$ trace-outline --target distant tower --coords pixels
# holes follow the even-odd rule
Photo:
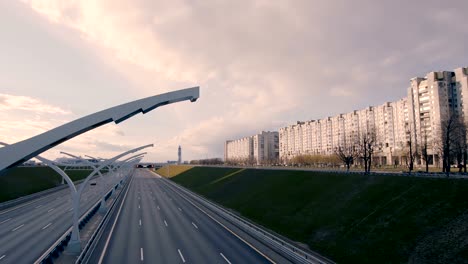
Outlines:
[[[179,146],[178,149],[178,164],[181,164],[182,162],[182,153],[181,146]]]

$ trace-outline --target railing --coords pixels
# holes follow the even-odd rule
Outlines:
[[[125,186],[116,198],[111,206],[108,210],[95,231],[88,242],[75,262],[76,264],[83,263],[88,263],[91,256],[98,243],[101,238],[105,228],[110,220],[113,214],[116,207],[115,206],[118,202],[122,194],[129,185],[131,181],[127,181]]]
[[[219,205],[169,180],[163,178],[163,181],[171,186],[176,188],[188,196],[200,203],[237,227],[262,242],[281,255],[296,263],[318,263],[322,264],[329,263],[334,263],[334,262],[316,253],[303,250],[285,239],[279,237],[278,235],[266,230],[250,221],[231,212]],[[179,195],[183,196],[179,192]]]
[[[62,236],[34,262],[35,264],[52,263],[54,259],[58,258],[59,254],[64,250],[71,238],[72,227],[71,227],[65,231]],[[85,225],[98,210],[101,204],[101,199],[99,199],[93,206],[80,217],[79,222],[79,229],[81,230]],[[115,189],[117,185],[112,185],[112,188],[110,188],[105,197],[105,200],[107,200]]]

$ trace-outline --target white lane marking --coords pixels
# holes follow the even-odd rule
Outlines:
[[[44,205],[39,205],[35,207],[36,209],[42,207]]]
[[[73,208],[71,208],[66,212],[69,212],[73,210]]]
[[[231,263],[221,252],[220,254],[228,264],[232,264]]]
[[[13,232],[23,227],[25,225],[23,224],[11,230]]]
[[[116,224],[122,208],[129,190],[130,188],[130,186],[128,186],[122,201],[113,224],[108,237],[105,244],[98,262],[100,264],[103,262],[103,259],[107,250],[107,248],[109,244],[111,238]],[[130,181],[129,185],[133,182],[133,178],[131,178],[131,183]]]
[[[167,228],[168,225],[165,219],[164,222]]]
[[[197,225],[193,222],[192,221],[192,225],[197,229],[198,229]]]
[[[48,224],[41,229],[43,230],[49,227],[52,223],[50,223]]]
[[[39,198],[36,200],[31,201],[23,204],[4,211],[0,212],[0,215],[2,215],[11,211],[13,211],[24,207],[30,204],[38,202],[47,198],[51,198],[49,196],[45,196],[41,198]]]
[[[141,218],[139,221],[139,224],[141,227],[142,223]]]
[[[181,211],[183,210],[179,207],[178,206],[179,211]]]
[[[138,197],[138,200],[140,200],[140,197]]]
[[[183,263],[185,263],[185,260],[180,249],[178,249],[178,252],[180,256]]]
[[[1,261],[4,257],[5,258],[6,255],[2,255],[0,258]]]
[[[143,248],[140,248],[140,258],[142,262],[144,259],[144,257]]]
[[[138,205],[138,209],[141,209],[140,205]]]
[[[47,211],[48,213],[53,211],[55,208],[53,208]]]
[[[202,212],[206,215],[211,219],[220,225],[226,230],[243,242],[262,256],[273,264],[277,262],[275,262],[270,258],[264,254],[259,250],[251,244],[242,238],[233,231],[220,222],[210,215],[204,210],[202,209],[191,201],[184,195],[178,192],[176,192],[177,194],[191,204],[196,208]],[[167,186],[170,185],[167,183],[163,183]],[[167,188],[174,188],[171,186]],[[176,190],[180,191],[179,189]]]
[[[0,223],[1,224],[2,224],[11,220],[13,218],[10,218],[5,220],[1,222]]]
[[[160,208],[161,207],[157,206],[157,209],[160,210]]]

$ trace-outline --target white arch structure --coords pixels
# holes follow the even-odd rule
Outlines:
[[[146,113],[158,107],[177,102],[188,100],[192,102],[196,101],[199,97],[199,87],[193,87],[145,98],[120,105],[83,117],[28,139],[0,148],[0,171],[22,163],[57,145],[83,133],[111,122],[119,123],[139,113]]]

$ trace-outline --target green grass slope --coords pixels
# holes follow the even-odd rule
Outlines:
[[[172,180],[238,212],[260,224],[292,239],[307,244],[311,248],[340,263],[468,263],[468,180],[442,179],[427,179],[410,177],[349,175],[300,171],[240,169],[225,169],[196,167],[172,178]]]
[[[61,176],[48,167],[17,167],[6,171],[0,175],[0,202],[2,202],[17,198],[26,195],[41,191],[58,186],[61,182]],[[74,181],[80,180],[89,175],[90,171],[88,170],[67,170],[66,172],[70,177]]]

